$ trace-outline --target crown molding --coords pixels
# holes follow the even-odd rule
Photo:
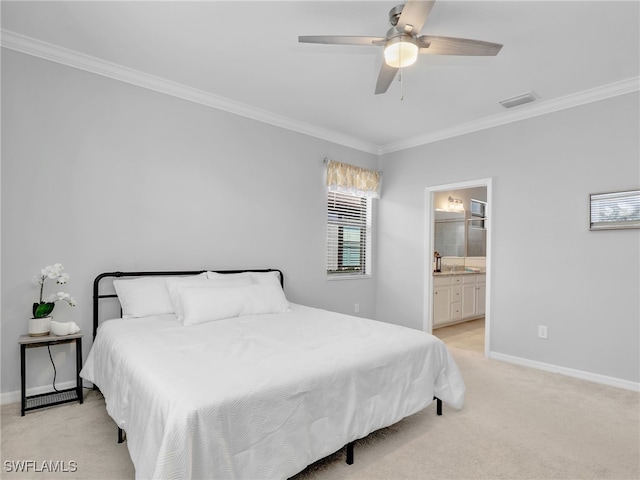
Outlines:
[[[440,130],[381,146],[378,150],[379,155],[390,153],[463,135],[535,117],[626,94],[640,91],[640,77],[636,76],[625,80],[586,90],[555,99],[541,102],[536,102],[524,105],[516,110],[510,111],[466,123],[450,128]]]
[[[360,139],[327,129],[322,128],[257,108],[159,77],[107,61],[14,32],[2,29],[2,47],[85,71],[186,100],[279,127],[373,154],[378,154],[378,146]]]
[[[369,153],[379,155],[395,152],[495,127],[629,93],[640,91],[640,76],[594,88],[548,101],[526,104],[517,109],[470,122],[381,146],[331,130],[322,128],[257,108],[159,77],[142,72],[14,32],[2,28],[1,47],[82,70],[220,110]]]

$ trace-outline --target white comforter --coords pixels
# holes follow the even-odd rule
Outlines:
[[[455,408],[463,406],[464,384],[456,364],[443,343],[431,335],[411,329],[293,304],[291,313],[243,317],[184,327],[171,315],[103,322],[80,376],[98,386],[104,395],[108,413],[127,434],[127,443],[138,478],[218,478],[230,479],[287,478],[351,442],[429,406],[434,395]]]

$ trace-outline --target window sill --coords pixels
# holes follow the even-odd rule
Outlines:
[[[373,277],[369,274],[361,275],[350,275],[346,274],[344,275],[328,275],[327,278],[328,281],[351,280],[370,279]]]

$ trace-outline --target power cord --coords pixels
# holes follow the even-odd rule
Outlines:
[[[56,387],[55,384],[57,373],[57,372],[52,356],[50,349],[50,345],[47,345],[49,355],[54,372],[53,383],[52,385],[55,392],[59,393],[59,391]]]
[[[56,388],[55,384],[57,373],[57,372],[52,356],[50,349],[50,345],[47,345],[49,355],[52,366],[54,371],[54,375],[53,382],[52,386],[55,392],[60,393],[60,391]],[[93,390],[93,387],[87,387],[83,385],[83,389]]]

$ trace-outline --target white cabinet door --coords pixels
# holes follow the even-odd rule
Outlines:
[[[485,314],[486,306],[486,283],[479,283],[476,287],[476,315],[480,316]]]
[[[462,290],[462,314],[463,318],[472,317],[476,315],[476,306],[477,298],[476,300],[477,286],[475,283],[471,283],[463,285]]]
[[[450,306],[451,302],[450,297],[451,288],[447,286],[434,287],[433,304],[433,325],[436,326],[448,322],[450,317]]]

